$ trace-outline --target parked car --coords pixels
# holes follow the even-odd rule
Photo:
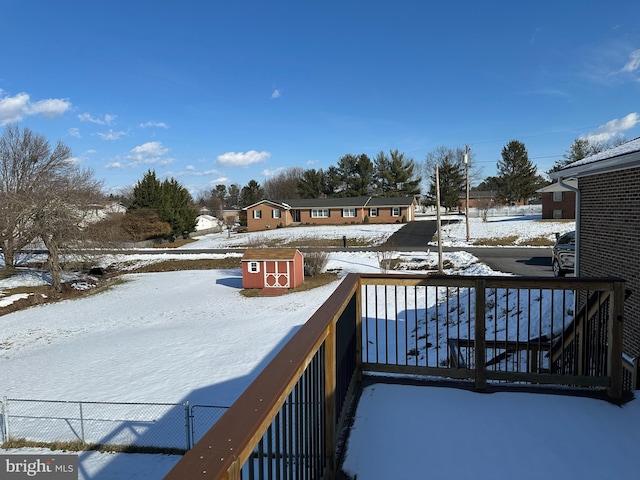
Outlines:
[[[565,276],[567,273],[571,273],[574,271],[575,259],[575,231],[572,231],[559,236],[552,250],[552,264],[554,276],[561,277]]]

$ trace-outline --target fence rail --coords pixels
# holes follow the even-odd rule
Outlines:
[[[191,405],[187,403],[145,403],[72,401],[17,399],[4,397],[0,405],[0,439],[4,442],[18,439],[33,442],[56,443],[78,443],[82,445],[97,445],[115,448],[133,447],[163,451],[186,451],[202,437],[226,411],[227,407],[206,405]]]

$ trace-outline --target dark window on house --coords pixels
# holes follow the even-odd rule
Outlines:
[[[256,219],[261,219],[262,217],[262,211],[260,210],[254,210],[253,213],[253,218]]]
[[[553,202],[561,202],[563,199],[563,192],[559,191],[560,192],[553,192]]]
[[[281,218],[281,211],[279,210],[272,210],[272,218],[278,219],[276,218]]]

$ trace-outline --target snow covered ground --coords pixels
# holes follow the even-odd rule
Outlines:
[[[39,306],[0,317],[0,396],[11,398],[128,402],[156,402],[227,405],[233,402],[278,350],[335,289],[337,282],[311,291],[276,297],[247,298],[240,295],[241,277],[239,269],[126,275],[125,282],[106,291],[77,300]],[[540,398],[508,396],[495,403],[482,401],[482,409],[490,413],[494,407],[504,414],[519,412],[522,422],[536,422],[536,418],[522,418],[522,404],[530,401],[542,416],[546,404],[557,418],[567,418],[576,439],[586,437],[584,417],[593,416],[615,425],[634,422],[638,424],[640,402],[634,401],[619,409],[597,401],[568,397],[561,402]],[[80,454],[80,478],[112,480],[125,478],[160,479],[180,457],[167,455],[112,454],[88,452]],[[479,219],[472,219],[472,237],[486,236],[499,237],[517,233],[521,239],[573,230],[573,223],[540,222],[523,216],[513,219],[493,219],[484,226]],[[380,243],[401,226],[354,225],[341,227],[302,227],[262,232],[258,235],[308,236],[312,235],[371,239]],[[333,252],[327,268],[348,272],[380,272],[378,256],[373,252]],[[208,235],[182,248],[221,248],[239,246],[259,234],[233,234],[230,240],[225,232]],[[465,252],[446,254],[456,270],[471,274],[493,274],[490,269]],[[432,408],[455,419],[456,411],[448,407],[459,404],[459,391],[435,393]],[[0,282],[0,301],[11,301],[2,294],[6,289],[19,284],[39,285],[47,279],[28,271]],[[175,257],[169,252],[163,255],[145,255],[110,258],[109,262],[136,261],[142,263]],[[464,244],[465,224],[448,226],[447,237],[451,245]],[[623,448],[619,442],[599,442],[599,454],[603,459]],[[419,263],[438,263],[433,253],[410,252],[401,254]],[[503,441],[495,437],[500,446],[495,453],[521,449],[523,443]],[[636,429],[620,438],[630,446],[640,443],[640,429]],[[423,432],[416,429],[401,436],[406,446],[415,444]],[[545,438],[547,448],[561,452],[567,447],[550,436]],[[402,409],[391,409],[395,425],[402,425]],[[516,471],[517,463],[501,459],[503,471]],[[207,258],[220,254],[194,254],[186,257]],[[400,458],[399,454],[388,454],[377,458]],[[565,415],[578,408],[584,415]],[[365,402],[357,415],[367,415]],[[358,474],[358,478],[382,478]],[[463,424],[469,426],[472,421],[465,417]],[[37,450],[20,449],[21,454]]]

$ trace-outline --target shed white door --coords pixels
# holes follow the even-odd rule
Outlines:
[[[269,261],[265,262],[264,275],[264,283],[265,287],[278,288],[290,288],[290,263],[286,261]]]

